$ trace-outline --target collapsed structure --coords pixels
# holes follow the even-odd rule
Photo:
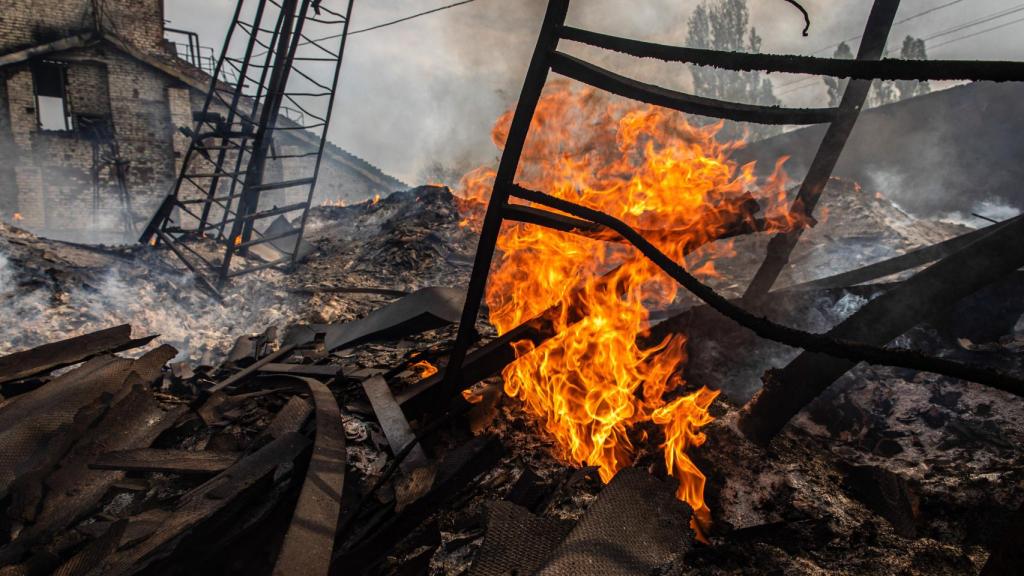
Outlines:
[[[163,1],[77,0],[43,3],[19,0],[6,4],[0,26],[0,179],[0,218],[51,237],[117,243],[137,235],[174,184],[189,146],[194,114],[202,111],[214,69],[197,60],[198,40],[176,45],[168,40],[164,20]],[[323,182],[318,188],[317,203],[326,199],[353,202],[407,187],[363,160],[328,142],[324,148]],[[301,129],[279,134],[277,145],[280,157],[319,144],[319,136]],[[286,174],[310,170],[305,158],[282,158],[268,162],[268,172]],[[283,123],[302,125],[302,113],[285,105]],[[226,115],[223,105],[211,111]]]
[[[469,195],[429,186],[351,207],[315,209],[311,241],[318,254],[286,281],[334,315],[239,337],[223,363],[170,361],[176,352],[160,346],[134,360],[112,355],[148,344],[125,325],[1,357],[0,443],[12,464],[0,484],[11,539],[0,550],[0,561],[21,572],[96,574],[228,572],[418,574],[683,574],[764,572],[958,574],[1011,574],[1020,564],[1022,415],[1020,267],[1024,224],[1021,215],[976,231],[911,224],[862,235],[868,215],[899,211],[881,198],[830,176],[859,113],[872,78],[1024,80],[1024,64],[1008,62],[879,61],[898,3],[875,1],[857,60],[734,54],[649,44],[566,26],[567,0],[551,0],[519,103],[496,128],[504,148],[498,170],[471,173]],[[583,123],[605,139],[550,149],[561,134],[529,134],[537,116],[557,127],[544,98],[575,107],[571,92],[543,92],[550,71],[614,94],[678,111],[746,121],[826,123],[828,128],[800,188],[787,191],[780,169],[768,187],[732,159],[710,129],[698,130],[652,107],[614,107],[596,112],[606,123]],[[635,55],[728,68],[813,73],[853,77],[837,109],[788,110],[713,101],[637,82],[562,52],[562,40]],[[819,266],[847,236],[890,244],[894,255],[847,271]],[[828,222],[814,229],[818,204],[831,208]],[[26,408],[42,416],[28,425],[16,417]],[[11,244],[41,250],[32,239],[12,237]],[[477,320],[485,296],[490,323]],[[140,246],[124,258],[155,255]]]

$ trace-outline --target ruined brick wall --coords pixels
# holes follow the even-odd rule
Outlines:
[[[5,53],[65,37],[71,33],[92,29],[93,24],[91,0],[65,0],[49,2],[41,2],[33,0],[4,0],[0,15],[0,53]]]
[[[19,224],[47,236],[79,240],[112,242],[126,240],[124,204],[111,166],[101,158],[110,154],[109,140],[98,140],[99,126],[112,135],[122,158],[129,163],[127,182],[132,212],[131,219],[140,230],[173,186],[190,142],[177,128],[193,126],[192,113],[203,109],[204,93],[103,41],[89,47],[67,50],[45,57],[64,65],[67,108],[74,122],[72,131],[45,131],[40,128],[31,62],[0,67],[0,218],[10,221],[15,211],[20,214]],[[42,3],[31,0],[6,0],[0,12],[0,54],[93,29],[93,0],[64,0]],[[330,143],[323,159],[314,205],[326,199],[356,202],[390,191],[386,178],[370,165],[350,158]],[[100,0],[103,25],[123,40],[149,53],[164,51],[162,0]],[[297,179],[311,175],[314,162],[312,158],[294,158],[269,162],[266,180]],[[274,150],[283,155],[309,152],[317,140],[312,136],[291,132],[279,135]],[[261,200],[262,206],[280,206],[306,200],[303,187],[269,192]],[[226,165],[232,170],[237,156],[228,152]],[[196,197],[196,191],[184,186],[182,197]],[[226,195],[231,182],[224,179],[220,189]],[[226,116],[223,105],[211,109]]]
[[[103,29],[116,31],[117,35],[142,49],[152,51],[163,51],[163,0],[60,0],[50,1],[28,0],[4,0],[0,13],[0,53],[12,52],[19,49],[52,41],[72,34],[93,30],[97,26],[97,16],[93,6],[98,6],[100,13],[98,20]]]
[[[109,140],[98,140],[89,119],[111,130],[122,158],[129,162],[127,182],[136,226],[143,224],[168,190],[175,175],[174,134],[176,129],[168,102],[168,89],[183,89],[179,82],[111,48],[98,47],[61,54],[61,61],[66,63],[66,102],[74,121],[73,130],[65,132],[44,131],[39,128],[31,68],[28,64],[6,68],[3,73],[7,102],[0,102],[11,121],[10,143],[13,153],[4,163],[13,166],[16,185],[16,208],[23,218],[22,225],[48,234],[83,239],[114,240],[111,234],[125,229],[125,213],[112,166],[96,156],[110,156]],[[101,231],[101,238],[90,238],[90,232]]]
[[[14,164],[10,159],[14,158],[17,152],[12,138],[9,109],[7,105],[7,93],[6,82],[2,81],[2,75],[0,75],[0,159],[8,159],[0,162],[0,220],[13,220],[13,215],[18,210],[17,188],[14,169]]]

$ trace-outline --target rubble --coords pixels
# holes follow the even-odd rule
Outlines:
[[[688,527],[689,513],[676,498],[654,499],[665,468],[653,445],[606,487],[591,468],[570,469],[554,457],[551,442],[500,388],[495,367],[482,371],[471,403],[438,417],[414,398],[438,377],[421,375],[422,365],[443,366],[457,313],[432,311],[441,287],[464,285],[472,240],[447,189],[425,187],[361,205],[313,209],[310,259],[291,277],[267,272],[264,290],[277,310],[239,302],[250,323],[217,324],[233,313],[197,287],[154,272],[144,250],[90,248],[37,239],[12,228],[2,229],[9,303],[63,293],[67,304],[19,326],[8,349],[23,358],[43,357],[25,343],[47,345],[63,336],[105,342],[40,368],[1,357],[0,435],[8,471],[0,560],[19,573],[115,574],[154,573],[277,573],[490,574],[517,567],[525,573],[563,574],[598,561],[582,573],[734,574],[759,572],[956,574],[979,571],[1021,504],[1024,405],[1006,393],[938,375],[858,365],[801,413],[766,448],[751,443],[736,428],[738,411],[764,370],[797,353],[753,340],[695,307],[684,329],[690,337],[687,380],[721,386],[726,398],[713,405],[707,441],[693,456],[708,476],[707,501],[713,517],[701,544]],[[903,216],[883,199],[861,191],[822,197],[830,215],[798,245],[787,282],[801,282],[802,260],[844,257],[865,237],[885,248],[876,257],[896,255],[962,233],[960,229]],[[770,311],[777,320],[821,331],[851,315],[888,286],[882,284],[798,292]],[[145,298],[203,302],[186,317],[122,314],[108,307],[94,312],[73,282],[97,282],[107,265],[124,279],[124,290]],[[1021,332],[967,341],[939,323],[910,332],[906,343],[942,353],[1000,358],[1006,370],[1020,370]],[[748,269],[739,257],[722,260],[721,277],[711,281],[727,292]],[[186,326],[197,326],[188,355],[152,345],[184,340]],[[115,353],[134,334],[161,333],[151,344]],[[992,315],[983,297],[964,309],[978,316]],[[477,327],[483,345],[494,340],[493,328],[482,322]],[[89,335],[103,323],[132,325]],[[28,405],[37,416],[27,423],[19,416]],[[53,331],[74,313],[79,324]],[[241,295],[258,275],[239,279]],[[673,306],[677,311],[693,305],[682,296]],[[116,356],[144,352],[139,360]]]

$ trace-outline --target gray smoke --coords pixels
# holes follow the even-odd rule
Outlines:
[[[417,183],[432,164],[440,163],[451,171],[494,161],[498,153],[489,138],[494,119],[516,101],[546,4],[545,0],[478,0],[470,4],[350,38],[331,131],[332,140],[409,183]],[[749,0],[751,22],[763,38],[765,52],[810,54],[861,33],[872,2],[860,0],[802,0],[812,19],[809,37],[800,36],[803,23],[799,13],[783,0]],[[571,24],[599,31],[659,42],[682,44],[685,38],[686,22],[696,0],[574,0],[569,19]],[[196,30],[207,45],[218,46],[231,15],[234,0],[168,0],[165,14],[173,26]],[[896,47],[906,33],[921,37],[1006,7],[1002,0],[967,0],[895,27],[891,44]],[[1024,59],[1024,44],[1015,41],[1014,26],[928,51],[933,58]],[[361,28],[445,4],[444,0],[377,0],[355,3],[352,28]],[[603,55],[598,61],[634,77],[686,89],[690,77],[684,67]],[[777,91],[787,106],[826,105],[825,85],[820,81],[802,89],[781,86],[802,78],[794,75],[772,75]],[[947,2],[935,0],[906,0],[896,21]],[[984,25],[935,40],[947,40],[988,27]],[[565,43],[572,52],[590,57],[593,53]]]

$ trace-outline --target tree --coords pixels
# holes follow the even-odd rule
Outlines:
[[[927,54],[924,40],[907,35],[903,42],[901,50],[900,58],[908,60],[927,60]],[[928,81],[904,80],[896,81],[896,87],[899,92],[899,99],[901,100],[927,94],[931,91]]]
[[[872,85],[873,91],[869,100],[869,106],[879,106],[930,93],[930,86],[927,81],[921,82],[915,80],[877,81]],[[916,39],[908,35],[903,42],[900,54],[900,59],[917,60],[926,60],[927,56],[924,39]]]
[[[713,0],[711,4],[703,2],[697,5],[688,21],[687,45],[692,47],[728,51],[760,53],[762,40],[754,28],[749,26],[749,13],[746,0]],[[692,70],[694,89],[697,95],[735,102],[768,106],[777,106],[781,101],[774,95],[772,83],[758,71],[736,72],[707,67],[694,66]],[[746,127],[750,138],[759,139],[778,133],[780,129],[775,126],[752,124]],[[743,136],[744,128],[728,121],[719,134],[721,139],[735,139]]]
[[[842,78],[824,77],[824,80],[829,98],[829,106],[833,107],[838,106],[849,80]],[[841,42],[835,51],[833,57],[839,59],[853,59],[853,54],[848,44]]]

